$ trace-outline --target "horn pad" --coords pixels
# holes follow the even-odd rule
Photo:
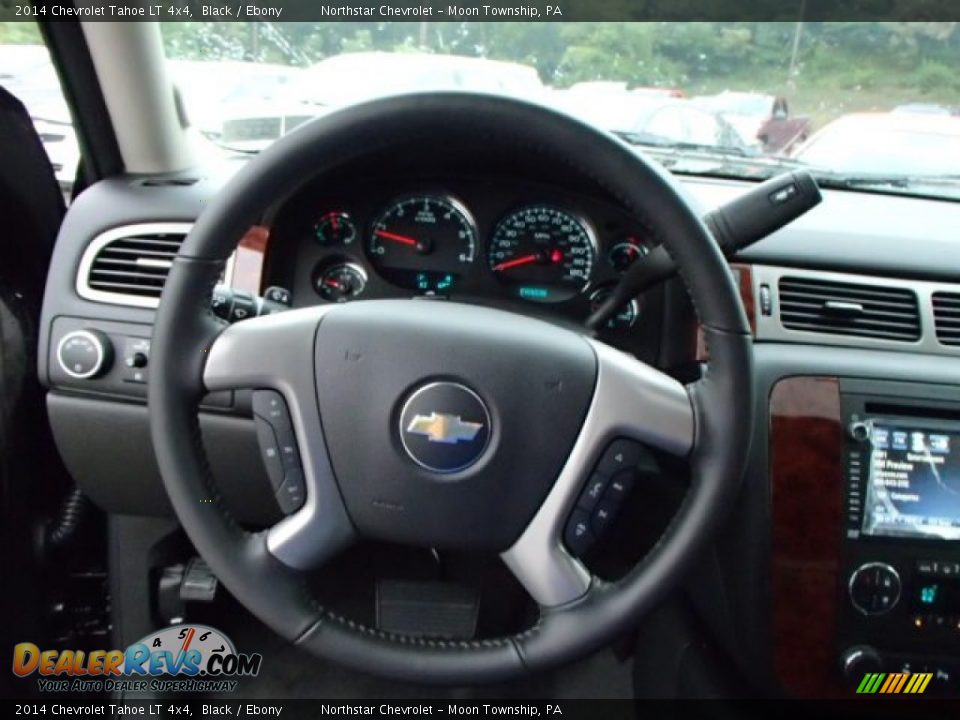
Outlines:
[[[513,544],[541,504],[563,466],[578,435],[592,396],[597,374],[594,352],[580,335],[545,322],[491,309],[440,301],[386,300],[348,304],[330,311],[322,320],[316,339],[317,392],[325,441],[350,517],[361,535],[408,544],[502,552]]]

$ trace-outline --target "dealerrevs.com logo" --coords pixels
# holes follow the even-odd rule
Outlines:
[[[175,625],[151,634],[123,650],[41,650],[37,645],[27,642],[16,644],[13,655],[13,674],[22,678],[37,676],[38,689],[43,692],[131,692],[150,691],[173,692],[230,692],[236,689],[239,677],[256,677],[263,661],[260,653],[238,653],[230,639],[214,628],[200,625]]]

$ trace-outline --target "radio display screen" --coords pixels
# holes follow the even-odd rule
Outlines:
[[[960,433],[874,422],[869,430],[871,443],[862,530],[863,535],[954,540],[960,539]]]

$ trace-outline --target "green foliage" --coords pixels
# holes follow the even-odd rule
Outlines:
[[[42,44],[42,39],[38,28],[35,23],[27,22],[0,22],[0,44],[6,45],[15,44]]]
[[[934,92],[948,90],[956,91],[960,80],[955,69],[935,61],[927,61],[922,64],[915,73],[915,81],[919,89],[929,92]]]

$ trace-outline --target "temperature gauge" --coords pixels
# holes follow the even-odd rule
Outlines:
[[[351,263],[341,263],[329,267],[316,275],[315,282],[315,287],[318,293],[327,301],[341,303],[351,300],[360,295],[366,287],[367,277],[363,269],[358,265]]]
[[[606,323],[605,328],[609,330],[626,330],[633,326],[636,322],[639,316],[639,303],[635,300],[631,300],[628,304],[621,308],[619,312]],[[597,311],[610,294],[611,290],[608,288],[602,288],[595,291],[590,297],[590,309],[592,313]]]
[[[322,216],[315,226],[316,241],[325,246],[347,245],[353,242],[357,234],[356,227],[347,213],[340,211],[331,211]]]
[[[608,253],[608,259],[612,267],[619,273],[623,273],[630,268],[632,264],[649,253],[649,248],[642,243],[640,239],[634,236],[631,236],[613,246]]]

